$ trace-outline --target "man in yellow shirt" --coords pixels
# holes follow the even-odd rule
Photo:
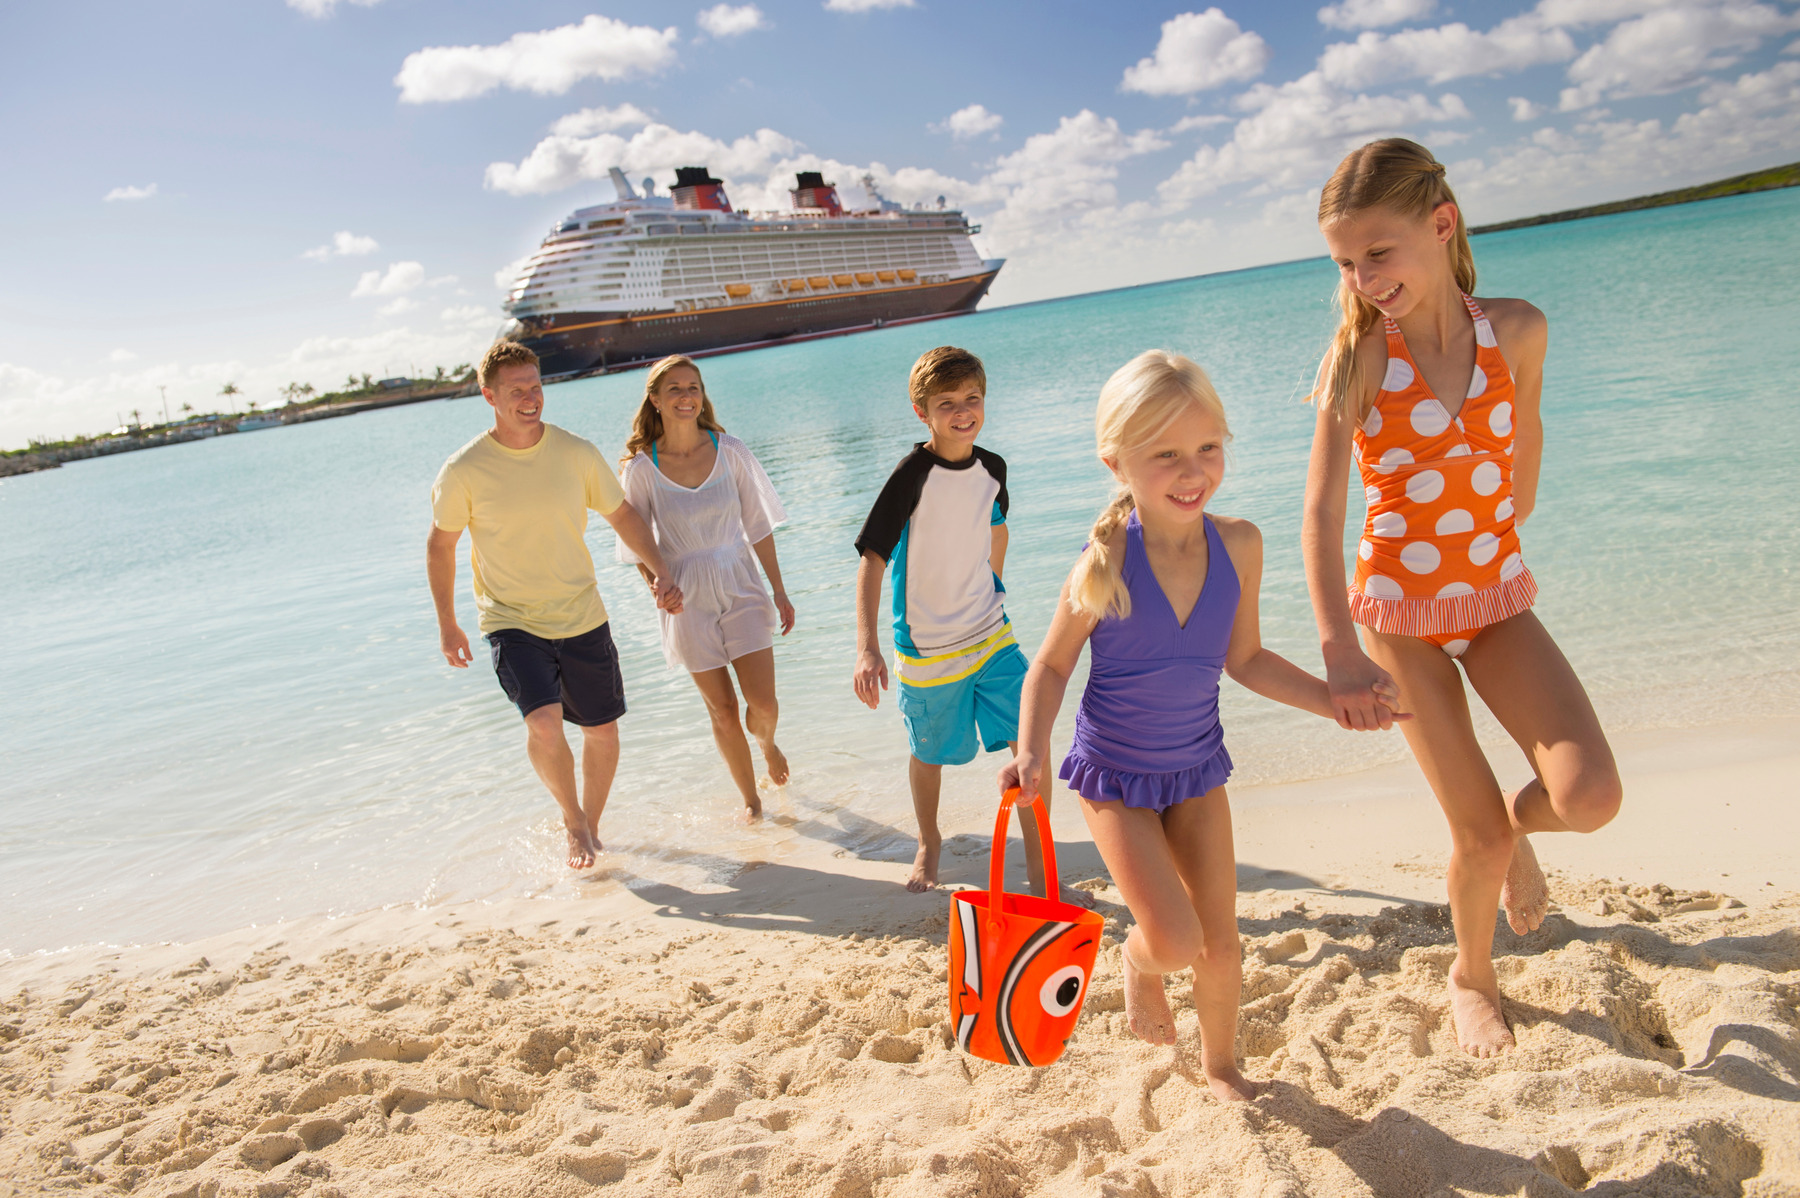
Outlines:
[[[652,574],[657,607],[677,613],[682,605],[678,588],[663,583],[667,573],[648,525],[625,499],[620,483],[596,445],[542,420],[543,394],[536,355],[525,346],[503,340],[490,348],[477,371],[483,395],[494,411],[494,425],[449,457],[431,491],[434,523],[427,545],[428,578],[439,624],[441,651],[451,666],[465,669],[472,660],[468,639],[455,618],[456,545],[465,527],[471,532],[473,586],[479,618],[501,686],[526,719],[529,759],[561,810],[568,837],[568,866],[588,869],[602,847],[596,832],[619,759],[617,720],[626,711],[621,670],[584,537],[589,509],[599,512]],[[583,729],[582,783],[578,794],[572,753],[561,725],[567,721]]]

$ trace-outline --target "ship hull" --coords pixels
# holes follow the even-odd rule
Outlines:
[[[682,312],[635,314],[616,312],[563,312],[546,321],[532,320],[514,337],[539,355],[541,372],[547,379],[642,366],[671,354],[705,355],[855,331],[886,325],[967,313],[985,296],[998,270],[943,282],[868,291],[797,295],[793,298]]]

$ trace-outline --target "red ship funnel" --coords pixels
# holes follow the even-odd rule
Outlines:
[[[829,216],[841,216],[844,211],[834,184],[824,182],[821,171],[797,172],[797,187],[790,192],[794,209],[824,209]]]
[[[732,209],[723,187],[722,180],[712,177],[707,167],[678,167],[676,180],[671,190],[676,209],[700,210],[705,209],[728,212]]]

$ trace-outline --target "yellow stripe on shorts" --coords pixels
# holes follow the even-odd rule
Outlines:
[[[896,651],[897,671],[902,684],[913,687],[940,686],[962,680],[980,671],[995,653],[1017,643],[1009,620],[997,632],[978,644],[965,649],[927,657],[912,657]]]

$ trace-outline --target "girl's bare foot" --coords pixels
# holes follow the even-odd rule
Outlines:
[[[785,785],[790,778],[790,768],[787,758],[780,748],[771,741],[761,744],[770,782],[777,787]]]
[[[1251,1101],[1260,1093],[1261,1087],[1245,1078],[1233,1062],[1217,1068],[1202,1065],[1202,1071],[1214,1096],[1223,1102]]]
[[[921,839],[910,874],[906,882],[906,889],[911,892],[922,893],[933,889],[937,886],[941,842],[931,843]]]
[[[1548,913],[1549,899],[1547,882],[1528,837],[1521,834],[1516,840],[1514,853],[1503,885],[1501,899],[1509,925],[1516,934],[1523,935],[1538,928]]]
[[[1448,986],[1458,1043],[1465,1053],[1481,1058],[1493,1057],[1515,1046],[1515,1039],[1507,1026],[1501,1010],[1497,985],[1481,987],[1466,984],[1460,976],[1459,967],[1453,965],[1449,973]]]
[[[1124,992],[1128,1022],[1133,1033],[1148,1043],[1155,1045],[1170,1045],[1176,1042],[1174,1020],[1163,985],[1163,975],[1137,969],[1133,963],[1129,937],[1121,948],[1124,977]]]
[[[577,870],[587,869],[593,865],[595,859],[588,832],[585,827],[566,829],[568,845],[567,864],[570,869]]]

